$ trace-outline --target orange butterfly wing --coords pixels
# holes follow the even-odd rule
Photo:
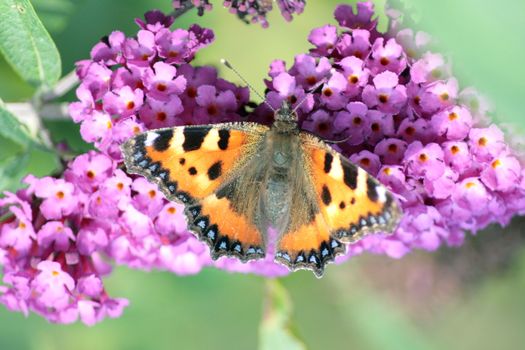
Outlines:
[[[186,215],[188,219],[188,228],[210,246],[212,257],[217,258],[223,255],[234,255],[244,261],[264,257],[264,242],[260,231],[253,222],[251,213],[239,212],[228,196],[235,179],[254,155],[264,134],[269,129],[265,126],[253,123],[226,123],[207,126],[188,126],[153,130],[136,136],[125,143],[122,147],[128,172],[143,175],[150,181],[156,183],[168,199],[177,201],[186,205]]]
[[[363,169],[358,167],[320,140],[304,131],[300,136],[303,150],[303,158],[307,186],[316,193],[312,195],[305,194],[304,199],[315,198],[316,204],[306,204],[317,208],[316,212],[306,221],[282,234],[277,250],[276,259],[293,269],[302,268],[311,269],[319,277],[323,275],[324,266],[345,251],[343,243],[355,242],[366,234],[379,232],[390,233],[395,229],[401,215],[401,210],[390,192]]]

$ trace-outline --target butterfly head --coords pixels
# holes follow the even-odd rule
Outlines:
[[[297,113],[291,107],[288,101],[284,100],[282,105],[275,113],[274,122],[273,126],[278,132],[283,133],[294,133],[299,131],[298,124],[297,125],[298,118]]]

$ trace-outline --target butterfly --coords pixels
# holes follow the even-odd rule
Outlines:
[[[233,256],[244,262],[265,257],[268,245],[269,229],[273,228],[278,234],[275,244],[275,260],[292,270],[309,268],[318,278],[323,275],[325,265],[346,251],[345,244],[355,242],[367,234],[381,232],[390,233],[395,229],[401,216],[401,210],[393,195],[386,188],[364,170],[351,162],[313,134],[300,130],[296,113],[285,103],[276,113],[272,127],[250,122],[239,122],[166,128],[148,131],[135,136],[121,145],[128,172],[141,175],[157,185],[167,198],[184,204],[189,230],[208,245],[213,260],[223,256]]]

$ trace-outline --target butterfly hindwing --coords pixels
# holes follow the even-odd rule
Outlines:
[[[300,134],[303,156],[305,178],[304,183],[304,202],[293,204],[297,206],[307,206],[314,208],[312,214],[283,233],[278,246],[277,260],[292,268],[305,268],[313,270],[317,276],[321,276],[326,263],[333,261],[335,257],[345,251],[343,243],[354,242],[366,234],[380,232],[389,233],[393,231],[400,217],[400,210],[391,193],[364,170],[355,165],[314,136],[304,132]],[[307,192],[313,190],[313,195]]]
[[[241,198],[237,195],[239,178],[245,178],[245,169],[256,152],[268,127],[253,123],[226,123],[207,126],[187,126],[153,130],[136,136],[123,145],[126,166],[129,172],[143,175],[150,181],[156,183],[169,200],[175,200],[186,205],[186,215],[188,219],[188,228],[209,245],[213,259],[224,255],[234,255],[245,261],[264,256],[264,242],[260,231],[254,223],[253,213],[233,202],[233,198]],[[248,200],[255,194],[244,194],[244,200]]]

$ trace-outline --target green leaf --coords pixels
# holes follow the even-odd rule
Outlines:
[[[2,160],[0,163],[0,190],[13,190],[19,187],[21,178],[26,174],[26,168],[29,162],[30,156],[28,151],[20,155],[15,155],[6,159]]]
[[[59,78],[61,74],[61,62],[59,53],[52,39],[40,20],[37,16],[31,4],[28,0],[0,0],[0,50],[14,70],[26,81],[35,86],[39,86],[43,85],[52,86]]]
[[[16,117],[8,111],[0,106],[0,134],[6,138],[11,140],[16,143],[25,146],[27,146],[33,142],[32,138],[22,123],[20,123]]]
[[[285,288],[275,279],[267,279],[266,302],[262,321],[259,332],[259,350],[305,350],[306,348],[304,344],[292,330],[291,324],[292,304],[289,296]]]

